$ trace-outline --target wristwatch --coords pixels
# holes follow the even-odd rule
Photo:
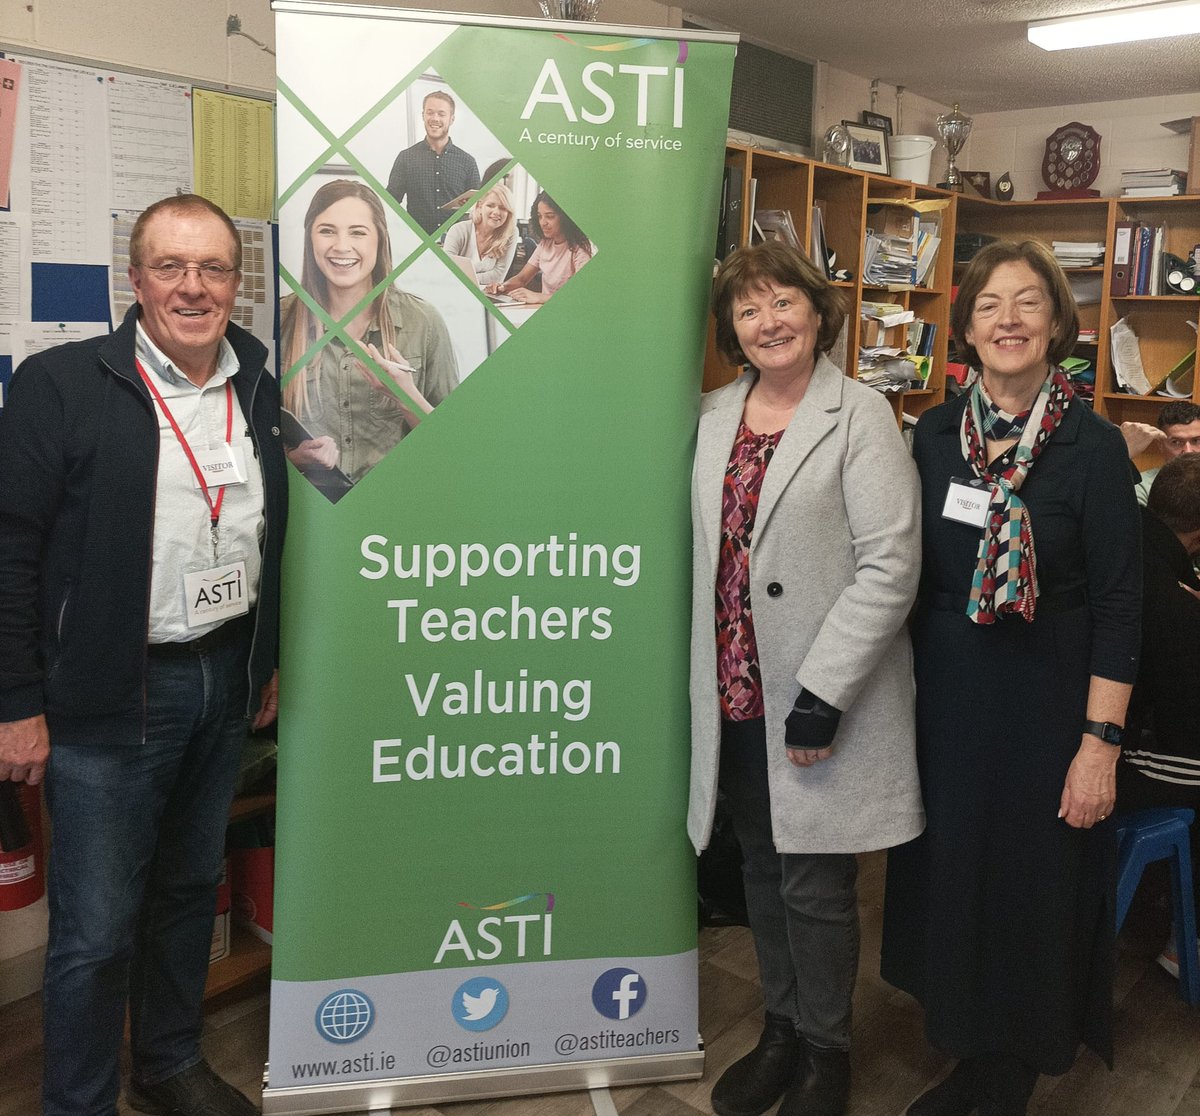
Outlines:
[[[1083,731],[1097,736],[1105,743],[1118,747],[1122,745],[1124,727],[1111,722],[1103,722],[1091,720],[1084,720]]]

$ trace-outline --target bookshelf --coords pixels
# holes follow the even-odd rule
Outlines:
[[[1200,194],[1155,198],[1106,198],[1052,201],[1001,202],[965,197],[957,200],[957,231],[972,232],[1009,239],[1068,240],[1097,240],[1107,245],[1103,267],[1067,269],[1070,276],[1092,273],[1101,277],[1099,302],[1079,308],[1081,328],[1097,328],[1099,335],[1096,345],[1079,347],[1079,354],[1093,356],[1096,366],[1095,409],[1117,424],[1128,420],[1153,424],[1167,397],[1154,394],[1134,394],[1120,388],[1113,370],[1108,331],[1121,317],[1126,319],[1138,337],[1143,366],[1152,384],[1196,348],[1196,333],[1186,324],[1200,315],[1200,294],[1114,295],[1111,291],[1115,233],[1118,223],[1128,221],[1164,228],[1164,250],[1185,258],[1200,241]],[[1192,357],[1191,401],[1200,403],[1200,370]],[[1153,452],[1136,460],[1140,469],[1162,464]]]
[[[804,249],[811,243],[813,206],[821,208],[827,246],[836,256],[836,267],[850,270],[851,280],[833,283],[847,295],[848,307],[845,343],[830,354],[849,376],[856,376],[862,327],[859,310],[863,301],[893,303],[936,325],[930,377],[925,388],[884,393],[900,422],[903,411],[915,416],[944,398],[950,299],[953,277],[954,197],[946,192],[901,180],[819,163],[807,157],[731,144],[726,149],[726,166],[739,169],[742,179],[740,243],[748,243],[753,220],[751,197],[753,180],[753,208],[789,210]],[[926,289],[892,290],[863,283],[864,238],[868,224],[868,198],[902,200],[945,198],[950,202],[941,213],[941,246]],[[713,326],[710,319],[702,388],[707,392],[733,380],[738,373],[715,352]]]
[[[851,271],[851,281],[834,283],[847,294],[849,303],[846,345],[831,354],[848,375],[856,376],[863,301],[892,302],[937,325],[930,378],[925,388],[886,393],[899,421],[902,411],[916,417],[945,398],[945,368],[950,350],[949,319],[954,286],[963,266],[954,264],[953,244],[956,231],[1014,240],[1098,241],[1107,246],[1103,266],[1066,268],[1075,288],[1099,287],[1098,296],[1080,306],[1080,328],[1096,330],[1096,342],[1081,342],[1075,353],[1093,360],[1096,369],[1095,408],[1113,422],[1134,421],[1154,423],[1166,397],[1134,394],[1120,388],[1113,371],[1109,342],[1110,328],[1124,317],[1137,335],[1144,368],[1151,383],[1185,359],[1197,346],[1197,337],[1189,325],[1200,317],[1200,291],[1192,294],[1116,295],[1111,292],[1115,228],[1121,221],[1164,227],[1163,250],[1185,259],[1200,242],[1200,194],[1152,198],[1101,198],[1008,202],[951,194],[938,189],[821,163],[802,156],[728,144],[726,164],[742,171],[741,243],[748,243],[752,220],[751,181],[756,183],[755,209],[789,209],[804,248],[810,244],[813,205],[821,208],[828,247],[837,255],[837,266]],[[942,212],[941,246],[927,287],[894,291],[864,283],[862,274],[868,198],[919,199],[950,198],[950,204]],[[716,353],[711,320],[702,387],[706,392],[731,381],[737,373]],[[1192,357],[1191,400],[1200,404],[1200,358]],[[1140,468],[1162,463],[1156,457],[1137,460]]]

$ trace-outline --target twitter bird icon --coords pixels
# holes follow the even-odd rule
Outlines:
[[[451,1011],[456,1022],[462,1027],[470,1031],[486,1031],[496,1026],[506,1015],[509,1004],[508,993],[503,984],[493,978],[477,977],[465,982],[457,988],[452,998]]]
[[[500,991],[499,987],[484,987],[478,996],[473,996],[467,992],[462,992],[462,1005],[465,1019],[469,1021],[478,1021],[487,1017],[494,1008]]]

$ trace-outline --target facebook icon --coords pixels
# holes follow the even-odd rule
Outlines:
[[[592,1002],[597,1011],[608,1019],[625,1020],[636,1014],[644,1005],[647,995],[646,983],[639,973],[627,968],[613,968],[603,972],[593,985]]]

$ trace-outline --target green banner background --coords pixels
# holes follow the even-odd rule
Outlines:
[[[581,28],[568,39],[544,29],[458,26],[428,56],[405,57],[406,23],[373,20],[368,33],[396,37],[398,88],[434,69],[540,184],[544,184],[597,245],[597,254],[336,505],[293,472],[284,586],[277,871],[273,978],[277,986],[430,970],[452,920],[459,919],[473,942],[479,907],[536,894],[520,911],[545,911],[545,893],[553,894],[553,947],[545,959],[538,929],[521,959],[510,936],[497,963],[687,954],[695,948],[694,859],[684,832],[688,757],[687,660],[690,560],[688,489],[733,52],[729,44],[640,39]],[[576,541],[640,549],[637,583],[617,586],[612,577],[482,576],[471,582],[364,578],[363,538],[410,547],[548,543]],[[556,732],[561,742],[617,743],[620,772],[373,781],[374,741],[403,738],[403,753],[434,735],[439,746],[518,743]],[[611,637],[426,642],[414,629],[399,643],[393,599],[417,598],[417,611],[508,607],[513,596],[534,609],[611,608]],[[412,706],[405,675],[424,692],[433,674],[472,685],[476,669],[488,679],[588,680],[591,709],[582,721],[555,712],[446,716],[438,698],[424,718]],[[644,125],[637,124],[637,76],[604,78],[616,104],[607,124],[570,123],[559,105],[541,105],[519,119],[546,59],[553,59],[579,105],[600,103],[583,95],[579,72],[591,62],[683,69],[682,127],[674,128],[674,78],[648,82]],[[280,16],[280,84],[309,112],[316,83],[351,82],[319,28],[351,17]],[[537,142],[542,132],[597,137],[596,149]],[[277,1037],[273,1010],[272,1070],[293,1051]],[[629,140],[678,142],[682,150],[627,147]],[[445,967],[478,966],[458,950],[444,960]],[[306,55],[288,54],[288,43],[308,41]],[[281,223],[281,243],[303,231]]]

